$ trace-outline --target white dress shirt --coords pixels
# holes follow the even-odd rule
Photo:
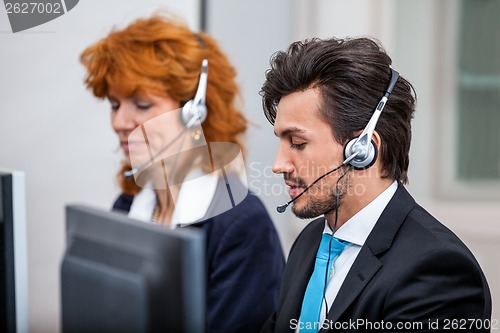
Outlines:
[[[205,216],[210,205],[214,197],[216,190],[220,171],[202,175],[201,170],[194,169],[186,178],[191,180],[183,182],[178,195],[175,201],[174,211],[170,223],[170,228],[174,229],[177,225],[193,223],[200,220]],[[151,188],[143,188],[134,198],[128,216],[146,222],[151,222],[153,212],[157,203],[156,192]]]
[[[246,181],[246,173],[242,172],[241,174],[237,175],[225,173],[220,169],[208,174],[203,172],[199,169],[193,169],[188,174],[180,186],[179,191],[174,203],[174,210],[170,224],[170,228],[174,229],[178,226],[183,226],[204,220],[218,215],[230,209],[244,200],[248,193],[248,189]],[[154,189],[145,187],[135,196],[129,211],[128,216],[146,222],[151,222],[154,209],[157,204],[156,194]],[[220,188],[220,181],[224,179],[225,185]]]
[[[324,321],[327,313],[330,309],[346,277],[368,236],[371,232],[380,216],[397,190],[398,184],[395,180],[388,188],[362,209],[347,221],[335,232],[334,237],[349,243],[335,261],[333,265],[334,274],[327,286],[325,295],[326,301],[323,302],[320,314],[320,324]],[[325,219],[325,227],[323,233],[333,234]]]

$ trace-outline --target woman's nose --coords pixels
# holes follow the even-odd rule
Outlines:
[[[112,111],[111,120],[114,131],[117,132],[130,131],[137,127],[133,113],[126,105],[120,105],[117,109]]]

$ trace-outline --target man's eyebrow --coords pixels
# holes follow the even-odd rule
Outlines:
[[[284,137],[289,136],[295,134],[302,134],[307,132],[306,130],[296,127],[290,127],[292,128],[288,128],[280,132],[279,135],[275,132],[274,133],[275,136],[280,137]]]

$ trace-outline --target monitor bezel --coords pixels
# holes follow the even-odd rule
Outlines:
[[[182,311],[183,332],[204,332],[206,324],[205,315],[206,310],[205,289],[206,272],[205,274],[204,237],[200,231],[183,228],[179,230],[174,230],[158,225],[132,219],[121,213],[107,211],[83,205],[66,205],[66,227],[67,243],[66,252],[61,265],[61,287],[63,332],[68,325],[65,321],[63,272],[65,261],[72,260],[67,255],[73,240],[78,239],[98,245],[104,245],[111,248],[129,253],[134,253],[157,263],[165,261],[159,257],[166,249],[167,242],[178,242],[182,248],[182,255],[180,255],[183,282],[182,291],[183,298]],[[145,238],[151,243],[145,243]]]
[[[0,198],[0,220],[1,226],[4,230],[5,254],[6,274],[6,304],[5,311],[7,332],[28,332],[29,326],[28,259],[26,205],[26,197],[25,176],[24,172],[20,171],[8,170],[0,169],[0,189],[1,193]]]

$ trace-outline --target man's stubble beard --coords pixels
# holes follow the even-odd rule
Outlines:
[[[337,206],[337,193],[334,185],[332,189],[328,189],[325,197],[318,198],[317,196],[304,194],[305,198],[303,198],[308,200],[305,206],[299,209],[295,203],[293,204],[292,209],[293,213],[298,217],[302,219],[309,219],[313,218],[330,213],[334,211],[338,211],[342,204],[342,200],[346,192],[339,188],[344,186],[339,186],[338,207]]]

